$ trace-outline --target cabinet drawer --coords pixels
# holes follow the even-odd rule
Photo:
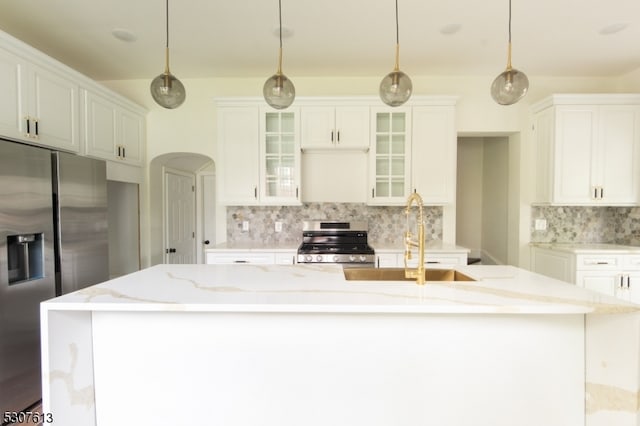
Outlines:
[[[596,254],[592,255],[578,255],[576,258],[576,270],[617,270],[623,267],[622,257],[617,255],[609,255]]]
[[[290,253],[275,253],[275,264],[280,265],[291,265],[295,264],[296,252],[292,252]]]
[[[227,252],[225,253],[207,253],[207,264],[252,264],[273,265],[275,262],[275,258],[274,253],[231,253]]]
[[[640,270],[640,255],[626,255],[624,256],[623,257],[623,264],[625,269],[628,270]]]

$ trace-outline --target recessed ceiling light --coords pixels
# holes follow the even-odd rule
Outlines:
[[[115,38],[125,42],[133,42],[137,40],[137,36],[131,31],[126,29],[120,28],[116,28],[112,30],[112,34]]]
[[[614,24],[610,24],[603,27],[599,30],[599,34],[604,35],[608,35],[615,34],[619,32],[620,32],[628,27],[628,23],[612,23]]]
[[[294,33],[290,28],[283,26],[282,29],[282,37],[283,39],[292,37]],[[277,27],[272,30],[273,35],[279,38],[280,36],[280,29],[281,28]]]
[[[440,33],[444,35],[452,35],[458,33],[461,28],[461,24],[453,23],[445,25],[439,29]]]

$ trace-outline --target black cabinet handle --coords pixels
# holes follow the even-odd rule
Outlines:
[[[203,243],[206,245],[210,244],[210,241],[209,240],[205,240]]]
[[[254,198],[256,199],[258,198],[257,187],[256,185],[254,188]]]
[[[340,143],[340,132],[338,129],[337,134],[337,143]]]
[[[38,120],[34,120],[35,134],[36,137],[39,136],[39,127]]]
[[[332,129],[331,134],[331,141],[333,144],[334,140],[334,132]]]
[[[30,136],[30,120],[27,116],[26,118],[26,132],[27,136]]]
[[[125,158],[126,158],[126,150],[124,149],[126,149],[123,145],[122,150],[122,157]]]

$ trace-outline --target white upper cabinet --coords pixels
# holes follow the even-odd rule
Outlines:
[[[90,79],[5,33],[0,32],[0,137],[6,138],[115,161],[125,161],[129,164],[142,165],[144,158],[146,111],[123,97],[107,89]]]
[[[400,205],[405,203],[410,191],[411,165],[411,108],[371,108],[371,131],[372,137],[371,148],[369,152],[369,181],[370,191],[368,195],[368,204],[375,205]]]
[[[536,202],[563,205],[635,205],[640,200],[638,196],[640,173],[640,97],[633,95],[557,95],[534,106],[534,136],[537,152],[537,174]]]
[[[24,101],[22,98],[21,82],[24,65],[20,58],[10,53],[0,49],[0,93],[3,93],[0,97],[0,135],[15,139],[21,139],[26,137],[21,132],[22,120],[22,105]]]
[[[455,123],[455,106],[417,106],[412,108],[411,169],[412,191],[417,192],[421,195],[425,204],[447,204],[455,202],[456,190],[457,142]]]
[[[369,108],[365,106],[301,106],[301,149],[308,150],[343,149],[348,150],[367,150],[369,146]]]
[[[221,205],[300,205],[301,188],[300,183],[300,141],[299,110],[291,107],[284,110],[278,110],[262,106],[263,102],[254,101],[240,102],[228,102],[220,101],[217,108],[218,124],[218,154],[219,162],[218,194]]]
[[[259,144],[260,110],[256,104],[255,106],[242,106],[218,107],[217,111],[218,123],[218,136],[217,141],[219,174],[217,179],[218,185],[218,195],[220,203],[224,205],[258,205],[259,171]]]
[[[92,91],[83,90],[83,137],[87,155],[136,166],[142,166],[144,157],[145,125],[145,116],[143,111],[135,111],[110,96]]]
[[[297,108],[291,106],[285,110],[276,110],[269,107],[263,107],[260,111],[260,186],[259,195],[261,204],[288,205],[301,204],[300,199],[300,149],[299,112]]]
[[[78,85],[73,79],[56,70],[50,69],[25,59],[0,48],[0,72],[2,95],[0,102],[0,130],[5,137],[22,140],[73,152],[80,152],[78,124]]]
[[[373,205],[404,205],[410,192],[418,192],[426,205],[442,205],[454,203],[456,194],[457,143],[455,123],[455,97],[425,97],[418,98],[407,106],[395,108],[382,107],[371,109],[371,147],[369,153],[369,192],[367,196],[367,203]]]

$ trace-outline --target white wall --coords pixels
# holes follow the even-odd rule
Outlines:
[[[509,190],[509,152],[508,139],[504,137],[494,137],[484,139],[483,160],[483,185],[482,224],[482,244],[483,254],[492,259],[490,263],[503,264],[508,264],[508,212]],[[486,261],[483,255],[483,263]]]
[[[412,74],[415,95],[456,95],[460,97],[457,109],[457,131],[464,135],[511,133],[521,133],[521,137],[515,139],[515,151],[520,155],[519,183],[520,201],[519,209],[520,229],[519,243],[513,248],[521,266],[528,267],[529,205],[532,199],[532,190],[535,171],[531,160],[534,152],[531,146],[529,108],[531,104],[553,93],[608,92],[623,92],[627,90],[640,90],[638,79],[633,73],[618,79],[594,78],[561,78],[529,76],[531,87],[526,97],[516,105],[506,107],[495,104],[489,94],[489,86],[496,75],[471,77],[423,76],[404,70]],[[199,153],[216,159],[216,120],[213,98],[217,96],[260,96],[264,80],[268,77],[241,79],[183,79],[187,94],[187,101],[177,110],[166,110],[154,104],[149,92],[150,77],[144,80],[116,81],[102,82],[107,86],[147,108],[149,112],[147,120],[147,163],[151,162],[156,156],[177,151]],[[289,76],[294,82],[298,96],[325,96],[376,95],[384,71],[379,75],[364,77],[303,77]],[[143,194],[142,240],[143,266],[149,265],[149,230],[150,216],[148,191],[149,185],[148,180]],[[226,234],[224,208],[217,213],[218,224],[216,233],[223,238]],[[496,65],[496,74],[502,70]]]
[[[457,208],[456,223],[456,230],[457,244],[471,249],[471,257],[480,257],[482,246],[482,231],[483,155],[484,139],[479,137],[458,138],[457,173],[457,185],[456,204]]]

